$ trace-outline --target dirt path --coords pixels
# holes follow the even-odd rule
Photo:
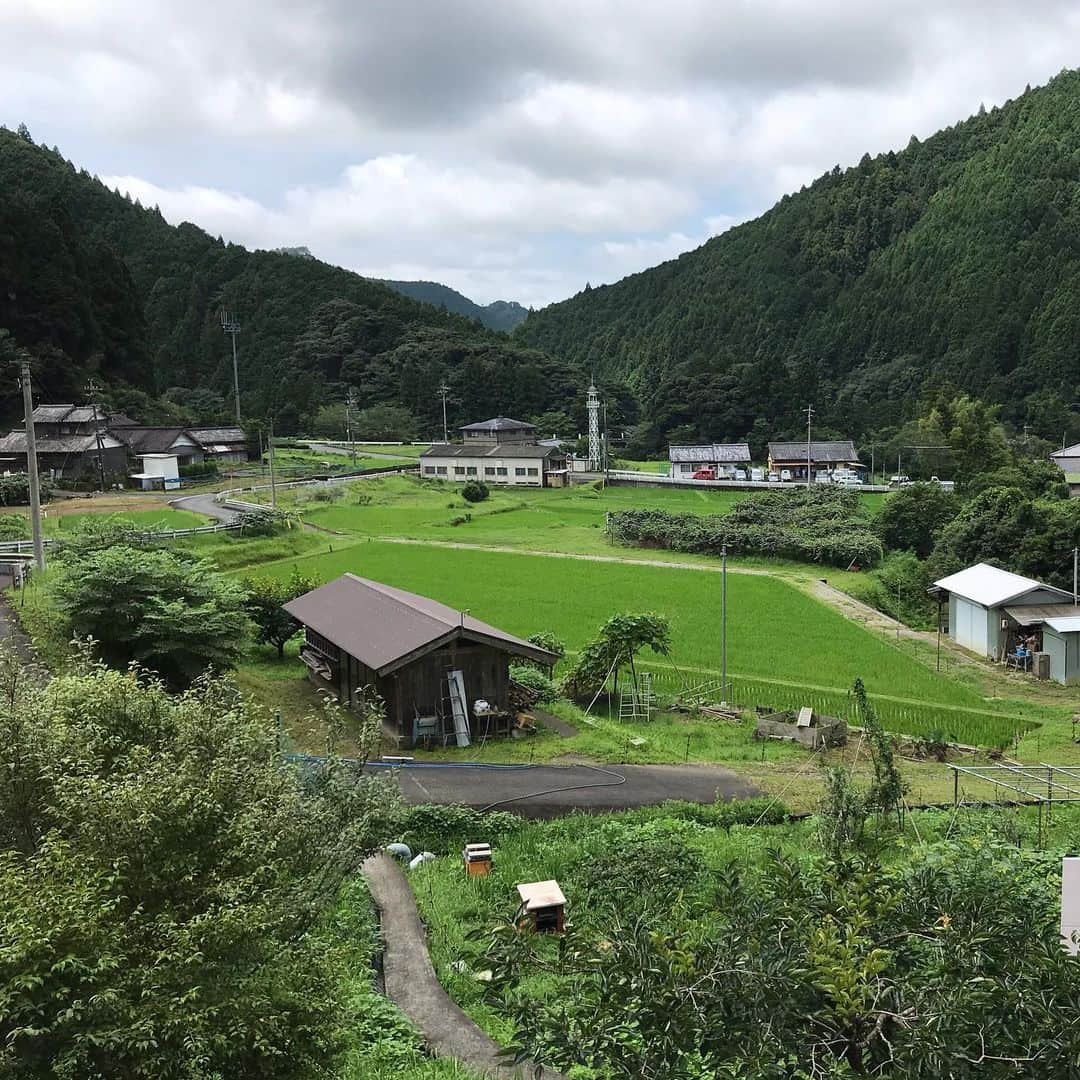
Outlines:
[[[438,982],[426,943],[426,931],[421,921],[409,884],[401,870],[387,854],[380,854],[366,861],[363,871],[379,914],[384,944],[384,975],[387,995],[417,1026],[430,1049],[438,1056],[456,1059],[484,1076],[520,1080],[537,1076],[549,1080],[566,1080],[560,1074],[544,1069],[537,1073],[533,1064],[528,1062],[516,1067],[506,1065],[498,1054],[498,1047],[457,1005]]]

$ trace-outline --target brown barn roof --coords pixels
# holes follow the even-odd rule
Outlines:
[[[352,574],[346,574],[285,604],[284,609],[305,626],[310,628],[382,676],[391,673],[416,658],[455,639],[475,640],[547,664],[554,664],[558,658],[547,651],[434,600]]]

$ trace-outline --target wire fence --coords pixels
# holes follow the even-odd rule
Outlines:
[[[868,693],[869,699],[882,726],[890,732],[920,738],[932,738],[964,745],[1004,748],[1040,725],[1036,722],[1017,716],[964,707],[930,703],[907,703]],[[808,706],[819,714],[839,717],[858,727],[859,719],[855,700],[849,691],[831,690],[744,676],[728,678],[727,699],[745,707],[767,707],[777,711],[789,711]],[[680,673],[671,668],[653,671],[653,688],[676,700],[705,682],[711,687],[717,686],[716,672],[703,677],[694,673]]]

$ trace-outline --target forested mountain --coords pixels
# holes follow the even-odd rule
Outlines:
[[[521,323],[527,316],[528,310],[520,304],[512,301],[498,301],[482,306],[446,285],[427,281],[404,281],[384,280],[383,283],[401,294],[477,321],[492,330],[508,332]]]
[[[768,425],[798,430],[798,410],[813,401],[824,425],[858,435],[910,419],[925,386],[946,383],[1000,405],[1003,419],[1051,432],[1080,393],[1080,73],[1067,71],[1045,86],[921,141],[913,137],[905,150],[862,159],[854,168],[834,169],[764,214],[663,265],[532,313],[516,332],[517,339],[595,371],[628,379],[640,398],[648,425],[643,444],[661,446],[663,433],[678,426],[707,438],[736,437]]]
[[[319,407],[355,388],[362,406],[388,402],[408,407],[427,433],[442,425],[437,386],[449,383],[451,424],[502,413],[529,417],[584,397],[582,378],[567,365],[461,317],[411,300],[382,284],[296,253],[252,251],[211,236],[193,224],[169,225],[156,208],[143,208],[65,160],[58,151],[34,145],[28,132],[0,131],[0,325],[36,356],[39,393],[54,400],[81,400],[90,374],[109,387],[112,402],[147,420],[184,401],[227,402],[231,394],[231,352],[218,318],[223,306],[240,318],[240,377],[245,412],[254,418],[274,414],[281,432],[304,426]],[[11,388],[2,386],[0,406],[10,417],[18,409]]]

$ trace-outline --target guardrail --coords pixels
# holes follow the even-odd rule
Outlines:
[[[256,493],[262,491],[269,491],[275,488],[279,490],[311,485],[319,483],[339,483],[374,476],[394,474],[410,475],[419,472],[419,463],[415,466],[396,465],[373,468],[346,474],[319,474],[303,480],[282,482],[272,485],[268,483],[228,489],[214,494],[214,501],[218,503],[227,503],[232,502],[247,509],[267,510],[267,506],[260,504],[246,503],[234,497],[248,493]]]
[[[241,528],[241,522],[235,521],[181,529],[155,530],[146,530],[132,533],[132,538],[139,541],[170,539],[235,530]],[[19,555],[33,552],[33,540],[0,541],[0,555]],[[43,543],[48,548],[64,538],[62,537],[44,537]]]

